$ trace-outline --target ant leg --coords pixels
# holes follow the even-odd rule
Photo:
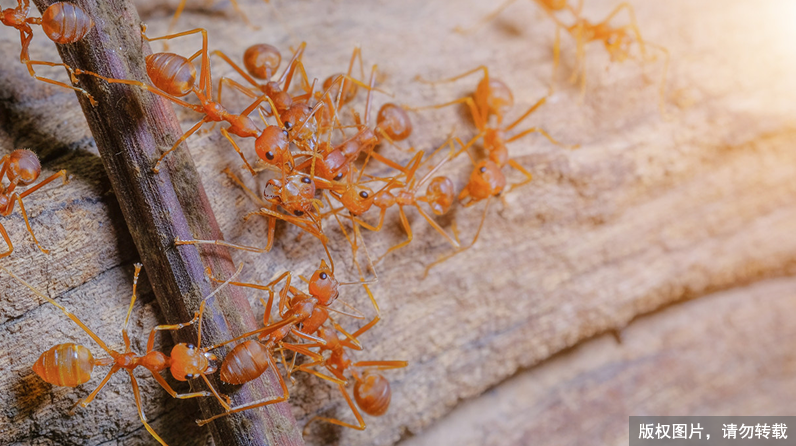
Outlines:
[[[655,48],[664,53],[665,61],[663,72],[659,87],[659,110],[665,120],[670,120],[671,116],[666,111],[665,102],[666,98],[665,91],[668,72],[670,61],[670,55],[668,49],[662,46],[648,42],[647,45],[653,48]]]
[[[161,154],[154,166],[153,170],[154,174],[159,172],[159,165],[168,154],[177,149],[179,145],[183,142],[189,137],[201,128],[202,125],[209,121],[208,117],[206,116],[186,132],[174,143],[172,147],[165,152]]]
[[[161,386],[166,392],[174,398],[181,399],[188,399],[197,397],[201,397],[212,396],[211,392],[205,391],[196,392],[181,394],[176,392],[160,374],[156,372],[152,371],[151,372],[154,378]]]
[[[283,391],[283,395],[280,397],[273,397],[256,401],[244,405],[228,408],[225,413],[219,414],[203,420],[196,420],[196,423],[200,426],[204,425],[216,419],[226,416],[230,414],[285,401],[287,401],[289,397],[289,391],[286,384],[278,370],[272,356],[269,353],[268,358],[269,366],[273,369]]]
[[[49,250],[43,248],[38,241],[33,231],[28,218],[21,196],[19,194],[15,194],[11,197],[11,201],[12,200],[16,199],[19,204],[20,209],[20,213],[21,213],[26,224],[28,230],[32,237],[34,242],[43,254],[49,254]]]
[[[251,190],[227,167],[222,172],[226,174],[236,185],[242,189],[261,207],[266,207],[269,205],[264,201],[256,194]]]
[[[435,81],[430,81],[426,80],[419,75],[415,77],[415,80],[419,81],[419,82],[433,85],[435,84],[452,82],[465,77],[476,72],[480,71],[484,71],[484,77],[488,79],[488,69],[484,64],[475,68],[453,77]]]
[[[435,266],[472,247],[477,241],[483,226],[492,197],[490,196],[487,200],[482,217],[480,222],[476,233],[471,243],[467,246],[459,249],[447,255],[443,256],[437,260],[427,266],[425,270],[422,278],[425,279],[428,275],[429,271]],[[475,203],[471,202],[467,204]]]
[[[178,20],[182,13],[185,7],[187,0],[180,0],[180,2],[171,21],[170,21],[169,25],[167,29],[167,34],[171,34],[176,25]],[[164,50],[168,50],[167,43],[164,42]]]
[[[340,390],[352,411],[359,424],[355,425],[336,419],[324,417],[315,417],[308,421],[303,430],[305,434],[309,426],[312,422],[317,420],[362,431],[365,430],[366,426],[364,420],[348,394],[344,385],[342,384],[338,384]]]
[[[234,249],[257,253],[264,253],[269,251],[267,249],[254,247],[249,246],[239,245],[221,240],[182,240],[178,238],[174,242],[176,246],[188,245],[209,244],[228,247]]]
[[[142,406],[139,387],[135,377],[134,376],[132,370],[128,370],[128,373],[131,379],[131,383],[133,388],[134,397],[138,411],[139,417],[147,431],[163,446],[168,446],[165,442],[153,429],[148,423]]]
[[[0,269],[4,270],[8,274],[29,289],[38,296],[44,299],[58,308],[70,319],[80,327],[104,350],[112,357],[119,355],[114,351],[112,350],[92,331],[75,315],[70,312],[63,306],[48,296],[42,293],[25,281],[9,270],[0,265]]]
[[[131,345],[130,340],[128,334],[128,327],[129,321],[134,304],[136,300],[136,294],[137,284],[139,276],[142,266],[140,263],[136,263],[135,266],[132,295],[128,310],[122,330],[122,333],[125,344],[125,353],[129,353],[131,350]]]
[[[516,120],[502,130],[506,131],[510,131],[512,129],[525,119],[536,111],[540,107],[546,102],[548,96],[544,96],[533,105],[522,115]]]
[[[363,220],[353,216],[353,221],[364,228],[369,230],[373,232],[377,232],[381,230],[385,219],[386,212],[386,208],[382,208],[380,212],[379,223],[375,226],[371,225]],[[378,263],[378,261],[374,263]]]
[[[408,361],[392,360],[394,361],[362,361],[351,364],[352,367],[363,367],[374,368],[378,370],[387,370],[408,367]]]
[[[461,103],[465,103],[470,111],[476,128],[482,131],[486,126],[487,116],[482,116],[477,106],[474,102],[471,96],[467,96],[446,103],[419,107],[403,107],[406,109],[412,111],[418,111],[426,109],[435,109],[450,106]]]
[[[23,192],[19,194],[20,198],[24,198],[31,194],[45,185],[51,182],[57,178],[62,176],[63,180],[62,185],[68,183],[69,181],[66,170],[62,170],[58,172],[43,180],[36,185],[27,189]]]
[[[401,222],[407,234],[407,240],[406,240],[395,245],[389,249],[377,259],[375,263],[378,264],[384,257],[390,253],[407,245],[413,240],[413,235],[410,224],[409,224],[402,206],[399,205],[399,214]]]
[[[0,224],[0,235],[1,235],[8,246],[8,251],[4,253],[0,254],[0,258],[3,258],[8,256],[12,254],[14,250],[14,248],[10,238],[1,222]]]
[[[493,20],[506,9],[517,0],[509,0],[501,4],[497,9],[490,13],[473,26],[469,28],[464,28],[460,26],[456,26],[453,31],[462,34],[470,34],[478,30],[487,23]]]
[[[147,353],[148,353],[154,350],[154,342],[155,336],[158,331],[175,331],[194,324],[199,320],[200,316],[200,312],[196,312],[193,319],[185,323],[164,325],[159,325],[154,327],[151,331],[148,339],[147,348]]]
[[[260,27],[253,25],[249,20],[247,16],[244,12],[240,7],[237,0],[230,0],[230,2],[237,13],[242,19],[247,26],[254,30],[259,30]]]
[[[422,209],[417,203],[415,206],[418,211],[434,229],[438,231],[453,247],[457,249],[460,247],[459,243],[449,236],[435,220],[424,211]]]
[[[226,395],[219,394],[218,392],[209,380],[205,374],[201,374],[201,377],[205,382],[213,396],[216,398],[225,410],[229,410],[231,402],[230,398]]]
[[[216,50],[211,53],[211,55],[215,55],[223,59],[228,64],[239,74],[248,82],[257,88],[261,88],[261,85],[243,69],[229,58],[226,54],[219,50]],[[220,101],[220,92],[219,90],[219,103]],[[227,78],[222,77],[222,80]]]
[[[114,365],[106,375],[97,387],[86,397],[80,400],[72,406],[69,412],[70,415],[74,415],[75,411],[78,406],[85,408],[95,398],[98,393],[107,383],[113,374],[120,370],[120,366]]]
[[[29,72],[32,77],[40,81],[76,91],[85,95],[94,107],[98,104],[92,95],[88,93],[85,89],[77,87],[58,81],[40,76],[36,74],[33,65],[39,65],[55,67],[60,66],[65,67],[73,81],[77,81],[75,77],[74,70],[66,64],[34,60],[28,60],[24,62],[27,66]]]
[[[295,370],[305,372],[315,376],[321,379],[326,380],[335,384],[341,385],[345,385],[346,381],[342,380],[338,378],[327,375],[310,368],[319,365],[321,365],[321,361],[317,361],[312,363],[299,365]]]
[[[203,110],[201,106],[192,104],[185,101],[176,96],[164,92],[155,87],[139,81],[123,79],[116,79],[104,76],[97,73],[77,68],[75,68],[74,73],[78,75],[82,74],[92,76],[103,80],[109,83],[124,84],[134,86],[143,89],[173,102],[178,105],[195,111],[198,113],[203,113]]]
[[[231,137],[226,129],[222,127],[221,131],[222,135],[231,143],[234,149],[239,155],[243,161],[246,167],[250,172],[253,177],[257,174],[246,159],[240,148],[236,143]]]
[[[532,181],[532,174],[528,171],[522,166],[513,159],[509,159],[508,164],[512,167],[525,175],[526,179],[518,183],[513,184],[508,187],[505,192],[507,193],[515,188],[520,187]]]

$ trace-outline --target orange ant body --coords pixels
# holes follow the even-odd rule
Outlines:
[[[10,183],[6,186],[0,185],[0,215],[7,216],[13,212],[15,203],[19,203],[20,210],[28,230],[37,246],[44,254],[50,253],[40,245],[32,230],[22,199],[59,177],[63,177],[63,184],[68,182],[65,169],[60,171],[21,193],[16,193],[15,190],[18,185],[27,186],[37,180],[41,173],[41,166],[37,156],[33,152],[23,149],[18,149],[10,154],[0,158],[0,181],[6,177]],[[8,251],[0,254],[0,258],[9,256],[14,250],[11,240],[1,222],[0,224],[0,233],[8,246]]]
[[[523,167],[508,156],[507,144],[517,140],[531,133],[538,133],[542,135],[555,145],[562,146],[562,144],[553,138],[543,129],[536,127],[526,129],[511,137],[507,138],[506,133],[510,131],[538,109],[542,105],[547,101],[545,96],[533,105],[514,122],[506,126],[501,126],[504,116],[513,106],[514,102],[512,93],[506,84],[499,80],[489,76],[487,67],[481,66],[457,76],[436,82],[430,82],[417,78],[423,82],[430,83],[451,82],[479,71],[484,71],[484,76],[478,84],[472,97],[468,96],[442,104],[417,108],[416,110],[428,108],[440,108],[464,102],[468,107],[475,125],[479,133],[464,146],[461,151],[467,151],[471,145],[483,137],[483,148],[488,153],[488,158],[502,168],[506,163],[526,176],[526,180],[514,186],[515,187],[525,184],[532,179],[532,175]],[[490,125],[490,118],[493,114],[497,120],[497,126]]]
[[[33,367],[34,372],[47,382],[56,386],[76,387],[88,381],[95,366],[111,366],[110,370],[94,391],[76,403],[74,408],[87,406],[107,383],[112,375],[121,370],[125,370],[130,377],[139,416],[145,428],[160,444],[167,445],[164,441],[150,426],[143,411],[138,383],[132,372],[138,367],[143,367],[150,371],[155,380],[174,398],[183,399],[209,396],[213,395],[226,410],[230,408],[228,398],[218,393],[206,377],[216,371],[216,367],[209,362],[217,359],[214,354],[208,352],[211,348],[198,348],[191,344],[180,343],[174,346],[170,355],[154,350],[155,334],[159,331],[173,331],[198,323],[197,343],[201,346],[202,318],[207,300],[227,284],[221,286],[203,300],[199,310],[191,321],[182,324],[160,325],[153,328],[149,335],[146,352],[143,356],[133,353],[127,330],[131,314],[136,298],[136,291],[141,265],[136,263],[133,284],[133,293],[122,330],[125,347],[123,353],[113,350],[78,318],[64,307],[3,267],[0,268],[28,288],[35,294],[54,305],[89,335],[110,357],[95,359],[88,348],[72,343],[60,344],[43,353]],[[211,390],[182,394],[176,393],[159,373],[168,369],[176,380],[183,381],[201,377]]]
[[[34,60],[30,60],[29,47],[33,37],[33,31],[30,25],[41,25],[44,32],[53,42],[60,44],[74,43],[82,39],[94,26],[93,20],[84,10],[77,6],[66,2],[55,2],[47,8],[41,18],[29,17],[30,9],[30,0],[17,0],[17,7],[0,11],[0,23],[20,31],[21,45],[20,62],[26,65],[31,76],[41,81],[80,92],[88,97],[92,105],[96,105],[96,101],[86,90],[54,80],[38,76],[35,72],[34,66],[39,65],[55,67],[62,66],[68,71],[73,82],[77,82],[72,68],[62,63],[56,63]]]
[[[270,367],[275,371],[283,391],[283,396],[256,401],[230,408],[227,412],[197,422],[202,425],[229,414],[284,401],[289,398],[289,392],[286,384],[276,368],[272,352],[278,347],[306,355],[319,362],[322,358],[304,345],[282,342],[289,335],[322,344],[324,340],[313,335],[329,318],[330,305],[339,297],[338,286],[343,285],[334,278],[332,271],[326,264],[324,260],[309,281],[308,295],[290,286],[291,278],[290,272],[284,273],[268,284],[262,285],[239,282],[229,282],[234,285],[269,291],[268,303],[263,302],[265,308],[264,317],[264,327],[242,335],[212,347],[212,349],[258,334],[258,341],[249,340],[235,346],[225,358],[220,368],[222,381],[232,384],[243,384],[258,377]],[[279,314],[282,319],[279,323],[269,324],[274,295],[272,287],[286,278],[286,282],[279,295]],[[288,304],[288,290],[294,295]]]
[[[344,348],[360,349],[350,343],[350,339],[340,339],[334,331],[326,327],[319,327],[318,335],[326,344],[319,343],[314,346],[319,347],[321,352],[325,350],[331,353],[326,359],[298,366],[296,370],[301,370],[337,384],[346,401],[358,422],[356,425],[336,419],[324,417],[314,417],[306,424],[304,431],[315,420],[325,421],[334,424],[359,430],[363,430],[367,427],[357,407],[370,416],[381,416],[387,412],[391,399],[391,390],[389,382],[381,373],[374,373],[373,370],[385,370],[405,367],[409,364],[405,361],[368,361],[352,362]],[[345,371],[350,372],[355,382],[353,391],[354,395],[353,402],[346,388]],[[329,376],[313,370],[314,366],[323,366],[334,376]]]
[[[260,132],[248,116],[265,98],[261,97],[239,114],[229,113],[221,103],[212,100],[212,82],[208,52],[207,30],[201,28],[162,37],[150,38],[145,35],[146,28],[142,26],[142,36],[148,41],[171,39],[192,34],[201,33],[203,41],[202,49],[189,58],[172,53],[155,53],[146,57],[146,67],[148,75],[154,86],[139,81],[109,78],[95,73],[82,70],[74,70],[79,74],[86,74],[97,77],[111,83],[119,83],[136,86],[165,98],[179,105],[205,115],[202,119],[181,136],[170,149],[163,153],[157,161],[153,170],[157,173],[164,158],[207,122],[228,122],[231,126],[221,130],[225,137],[231,141],[230,133],[243,137],[256,137]],[[196,70],[191,60],[201,55],[201,69],[197,86],[196,80]],[[193,91],[201,104],[195,105],[180,99]],[[247,161],[236,145],[233,145],[248,167]]]

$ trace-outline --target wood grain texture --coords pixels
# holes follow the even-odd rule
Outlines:
[[[621,344],[611,335],[603,335],[556,356],[534,368],[520,373],[481,396],[462,404],[426,432],[401,442],[400,446],[483,446],[517,444],[593,445],[628,445],[628,415],[790,415],[796,410],[796,357],[791,346],[796,334],[796,324],[791,316],[796,310],[796,279],[789,277],[767,280],[745,287],[719,292],[663,310],[635,321],[621,333]]]
[[[769,277],[793,273],[795,260],[796,180],[796,63],[789,2],[708,1],[633,2],[645,38],[668,47],[672,55],[668,107],[674,119],[665,122],[657,111],[657,80],[661,64],[611,64],[600,46],[589,46],[587,91],[581,105],[579,90],[565,82],[574,62],[572,42],[564,41],[562,68],[555,95],[528,122],[581,149],[568,152],[534,136],[515,142],[509,150],[535,177],[532,183],[505,196],[489,213],[481,240],[473,249],[434,269],[426,281],[419,280],[425,265],[451,249],[415,212],[409,211],[416,241],[380,264],[376,293],[386,319],[362,338],[368,350],[357,359],[407,359],[411,367],[389,373],[395,395],[388,415],[370,419],[364,432],[317,425],[306,438],[308,444],[393,444],[407,434],[421,431],[455,407],[518,372],[598,334],[623,329],[632,319],[667,305]],[[476,33],[464,36],[451,32],[453,26],[473,24],[491,9],[491,1],[372,2],[368,9],[347,1],[275,2],[281,21],[258,2],[242,3],[260,30],[246,30],[231,10],[187,14],[183,22],[211,29],[211,47],[223,49],[236,60],[252,42],[269,42],[284,50],[302,39],[308,42],[305,60],[310,76],[321,78],[345,70],[353,46],[361,43],[367,66],[378,62],[382,86],[396,97],[376,96],[377,105],[389,101],[418,105],[443,102],[471,92],[478,78],[431,87],[411,81],[416,74],[439,79],[485,64],[513,89],[516,105],[509,121],[546,93],[552,64],[553,28],[530,2],[521,2]],[[73,94],[32,81],[18,63],[0,67],[0,147],[4,153],[27,146],[44,155],[45,172],[67,167],[74,177],[68,186],[49,189],[29,202],[34,229],[53,254],[47,258],[34,250],[18,214],[3,220],[20,251],[3,263],[71,306],[110,339],[121,341],[117,331],[129,296],[132,247]],[[0,442],[94,444],[118,439],[121,444],[152,444],[137,422],[127,382],[117,377],[92,405],[72,417],[65,415],[70,403],[89,392],[96,379],[77,390],[53,389],[36,380],[29,368],[40,352],[65,339],[85,339],[73,325],[5,281],[0,282],[1,339],[0,372]],[[191,140],[192,153],[226,239],[246,244],[264,244],[264,223],[240,221],[254,205],[219,172],[241,162],[216,131]],[[233,260],[245,263],[244,279],[266,281],[286,269],[307,275],[315,268],[323,252],[316,241],[292,228],[280,227],[274,252],[261,256],[233,253]],[[192,424],[194,405],[169,401],[149,379],[146,410],[174,444],[202,444],[204,437]],[[290,398],[299,423],[317,415],[351,416],[334,387],[300,375]],[[416,130],[408,142],[425,150],[442,142],[453,127],[464,137],[473,132],[462,110],[449,109],[413,115]],[[369,250],[377,256],[404,237],[395,214],[387,214],[389,223],[380,234],[366,234]],[[153,35],[164,32],[168,21],[162,9],[142,0],[142,15]],[[471,237],[480,216],[479,206],[454,212],[464,238]],[[157,307],[149,301],[136,316],[140,334],[157,321]],[[7,61],[15,58],[15,33],[0,29],[1,50]],[[332,223],[328,225],[334,256],[344,260],[349,250]],[[446,169],[461,188],[471,168],[462,158]],[[614,1],[587,1],[586,15],[598,19],[609,12]],[[37,37],[32,52],[51,61],[58,57],[51,44]],[[369,312],[365,297],[348,289],[343,298]],[[171,43],[172,50],[191,54],[199,45],[189,40]],[[357,279],[349,264],[337,262],[340,280]],[[199,118],[177,109],[185,130]],[[214,60],[216,73],[232,72]],[[728,362],[738,352],[722,351]]]

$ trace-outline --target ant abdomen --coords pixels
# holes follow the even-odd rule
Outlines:
[[[489,114],[494,114],[500,117],[504,116],[513,106],[514,102],[512,93],[508,86],[498,79],[491,77],[485,77],[478,84],[474,95],[476,103],[479,105],[479,109],[483,110],[486,106]]]
[[[147,73],[154,85],[159,89],[171,95],[179,97],[185,96],[193,90],[196,78],[196,70],[193,64],[189,60],[182,56],[172,53],[155,53],[146,57],[146,65]]]
[[[340,93],[340,83],[334,83],[334,81],[344,75],[338,73],[327,78],[323,83],[322,87],[324,90],[328,90],[329,97],[335,102],[340,94],[340,104],[342,105],[351,102],[356,96],[358,89],[357,85],[347,78],[342,81],[343,88],[342,89],[342,93]]]
[[[392,141],[400,141],[408,138],[412,131],[412,124],[408,114],[403,108],[395,104],[387,103],[382,106],[379,111],[377,117],[377,125],[381,131],[385,133]]]
[[[354,397],[359,407],[366,413],[372,416],[381,416],[387,412],[391,399],[391,388],[388,380],[379,374],[372,374],[366,373],[362,378],[356,381],[354,388]]]
[[[17,149],[9,155],[9,164],[7,173],[9,180],[18,182],[19,184],[26,185],[30,184],[38,178],[41,172],[41,165],[37,156],[29,150],[25,149]]]
[[[41,22],[42,28],[49,38],[56,43],[61,44],[73,43],[79,41],[90,31],[94,24],[93,20],[84,10],[77,6],[66,2],[57,2],[48,7],[42,16]]]
[[[53,385],[68,387],[75,387],[90,380],[95,361],[91,352],[85,347],[72,343],[64,343],[53,347],[42,354],[33,367],[33,371],[46,382]]]
[[[269,366],[269,358],[270,353],[267,347],[259,342],[253,340],[249,340],[236,346],[225,358],[220,368],[220,377],[223,382],[235,385],[239,385],[255,379],[261,375]]]
[[[426,198],[429,205],[433,212],[437,215],[443,215],[449,210],[454,200],[455,194],[453,182],[447,177],[443,176],[439,176],[432,179],[429,183],[426,193]]]
[[[272,75],[281,63],[281,54],[276,47],[266,44],[256,44],[246,49],[243,58],[244,65],[249,74],[254,77],[260,79],[270,79]]]

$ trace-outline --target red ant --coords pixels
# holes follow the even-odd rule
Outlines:
[[[107,383],[113,374],[123,369],[129,374],[140,419],[148,432],[160,443],[166,445],[162,438],[148,424],[143,410],[138,383],[133,373],[134,369],[140,366],[149,370],[156,381],[174,398],[183,399],[209,396],[213,395],[226,410],[230,408],[228,397],[220,395],[205,376],[214,373],[217,368],[209,362],[216,360],[216,356],[208,352],[212,348],[201,348],[202,318],[206,302],[230,281],[220,286],[203,300],[193,319],[187,323],[168,325],[160,325],[153,328],[149,336],[145,356],[138,355],[131,350],[131,344],[127,331],[131,313],[136,299],[137,283],[141,268],[141,264],[136,264],[133,282],[133,293],[122,330],[125,349],[122,353],[112,349],[76,316],[54,300],[45,295],[4,267],[0,268],[40,297],[54,305],[89,335],[110,357],[95,359],[89,349],[79,344],[69,343],[60,344],[43,353],[33,367],[34,372],[46,382],[56,386],[76,387],[90,380],[94,366],[111,366],[110,370],[95,390],[74,405],[73,410],[79,406],[86,407]],[[198,323],[197,343],[200,347],[183,343],[176,344],[169,355],[154,350],[155,334],[159,331],[174,331]],[[201,377],[211,390],[181,394],[172,389],[159,372],[170,369],[173,377],[180,382]]]
[[[338,287],[348,283],[339,283],[325,262],[321,260],[321,264],[309,281],[309,294],[305,294],[290,286],[291,278],[290,272],[284,273],[268,284],[262,285],[240,282],[229,282],[234,285],[269,291],[268,303],[262,302],[265,308],[264,319],[264,327],[242,335],[209,348],[209,350],[258,334],[259,341],[250,340],[235,346],[225,358],[220,368],[222,381],[232,384],[243,384],[256,378],[269,368],[276,369],[272,353],[277,345],[282,351],[286,349],[309,356],[315,360],[322,360],[321,356],[311,351],[305,345],[282,342],[289,335],[323,344],[324,340],[313,335],[323,323],[330,319],[328,311],[340,311],[331,309],[330,305],[337,299],[339,294]],[[277,370],[277,375],[283,390],[282,397],[259,400],[231,408],[224,413],[197,422],[200,426],[229,414],[284,401],[289,398],[289,392],[285,382]],[[282,320],[273,324],[269,323],[274,297],[273,286],[286,278],[286,283],[280,293],[279,304],[279,314]],[[288,301],[288,290],[294,296]]]
[[[337,384],[341,392],[356,418],[358,425],[347,423],[337,419],[317,416],[308,421],[304,429],[305,433],[311,422],[317,420],[324,421],[334,424],[359,430],[364,430],[366,425],[357,407],[370,416],[381,416],[387,412],[391,399],[391,391],[389,381],[379,373],[374,373],[373,370],[385,370],[405,367],[409,364],[405,361],[366,361],[352,362],[345,351],[346,347],[358,350],[357,346],[351,344],[350,339],[340,339],[334,331],[322,326],[318,330],[319,337],[324,340],[325,344],[319,343],[313,346],[319,347],[321,351],[327,350],[331,352],[328,358],[310,363],[298,366],[297,369]],[[346,388],[346,378],[344,373],[349,370],[355,382],[353,392],[355,397],[353,402]],[[312,369],[312,367],[323,366],[334,376],[329,376]]]
[[[542,135],[555,145],[562,146],[562,144],[553,138],[543,129],[536,127],[527,128],[513,136],[507,138],[506,133],[510,131],[533,113],[547,101],[545,96],[533,105],[514,122],[506,126],[501,126],[503,118],[513,105],[513,95],[506,84],[495,78],[490,77],[486,66],[480,66],[455,77],[435,82],[431,82],[418,78],[421,82],[432,83],[451,82],[476,72],[483,71],[485,75],[478,84],[472,97],[468,96],[442,104],[417,108],[416,110],[431,108],[440,108],[464,102],[468,107],[475,125],[480,132],[464,146],[462,152],[466,150],[479,139],[483,138],[484,150],[488,153],[488,158],[501,168],[507,164],[525,175],[526,179],[511,187],[518,187],[531,181],[533,175],[513,159],[509,158],[507,144],[517,140],[531,133],[538,133]],[[491,115],[495,115],[497,119],[497,126],[490,125],[489,120]],[[580,147],[576,145],[569,148],[575,148]]]
[[[157,161],[153,170],[156,174],[163,159],[207,122],[228,122],[231,126],[221,131],[231,142],[228,132],[241,137],[256,137],[260,132],[248,116],[266,97],[261,97],[239,114],[229,113],[221,103],[212,100],[212,82],[208,52],[207,30],[201,28],[166,36],[150,38],[145,35],[146,27],[142,25],[142,36],[146,41],[167,40],[192,34],[201,33],[203,41],[202,48],[189,58],[171,53],[155,53],[146,57],[146,67],[148,75],[154,86],[139,81],[109,78],[95,73],[82,70],[74,70],[78,74],[86,74],[97,77],[111,83],[119,83],[137,86],[205,116],[178,139],[170,149],[163,153]],[[196,83],[196,70],[191,60],[201,55],[201,68],[198,87]],[[181,99],[192,91],[200,101],[199,105],[191,104]],[[236,150],[247,165],[247,161],[236,145]]]
[[[22,200],[45,185],[59,177],[63,177],[63,185],[68,182],[65,169],[60,171],[21,193],[14,192],[18,185],[27,186],[37,180],[41,173],[41,165],[37,157],[33,152],[23,149],[18,149],[0,159],[0,181],[4,178],[8,179],[9,183],[6,187],[0,183],[0,215],[7,216],[13,212],[15,203],[19,203],[20,211],[34,242],[44,254],[50,253],[40,245],[32,229]],[[0,254],[0,258],[9,256],[14,250],[11,240],[1,222],[0,224],[0,233],[8,246],[8,251]]]
[[[30,0],[17,0],[17,7],[0,11],[0,22],[5,25],[16,29],[20,31],[21,45],[20,62],[26,65],[31,76],[36,79],[41,81],[80,92],[88,97],[92,105],[97,104],[93,97],[84,89],[36,75],[33,65],[39,65],[55,67],[62,66],[69,72],[72,82],[77,83],[73,69],[65,64],[34,60],[30,60],[29,47],[33,37],[33,31],[30,25],[41,25],[44,32],[53,42],[60,44],[74,43],[81,40],[91,30],[94,25],[92,18],[80,7],[66,2],[55,2],[47,8],[41,18],[29,17],[30,9]]]

